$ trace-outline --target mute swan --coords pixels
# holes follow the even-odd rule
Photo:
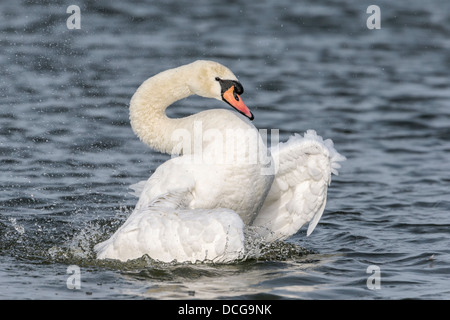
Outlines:
[[[124,261],[140,257],[145,254],[156,260],[167,262],[202,261],[229,262],[244,257],[244,225],[251,225],[268,241],[286,238],[298,231],[305,223],[310,222],[307,234],[311,233],[317,224],[324,210],[327,191],[332,172],[337,174],[338,162],[345,159],[334,148],[330,139],[325,141],[310,129],[303,137],[295,135],[286,142],[268,149],[258,131],[251,122],[253,115],[241,98],[243,87],[233,73],[227,68],[216,62],[200,60],[189,64],[162,72],[146,80],[137,90],[130,102],[130,120],[133,130],[141,140],[152,148],[164,153],[172,154],[173,158],[160,165],[148,180],[132,186],[139,197],[136,207],[125,223],[107,240],[94,246],[98,259],[110,258]],[[175,102],[194,94],[223,101],[240,113],[219,109],[211,109],[180,119],[168,118],[165,112],[166,108]]]

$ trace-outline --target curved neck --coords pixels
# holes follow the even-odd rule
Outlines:
[[[171,139],[173,131],[182,125],[183,119],[174,119],[168,118],[165,112],[166,108],[175,102],[193,94],[187,84],[187,74],[186,65],[178,68],[168,70],[160,73],[146,80],[137,90],[133,96],[130,103],[130,121],[134,132],[141,140],[152,148],[161,152],[170,154],[174,147],[176,142]]]

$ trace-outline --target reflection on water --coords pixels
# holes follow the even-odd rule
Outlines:
[[[247,261],[239,264],[225,265],[220,265],[173,266],[164,268],[164,272],[169,272],[173,278],[162,281],[159,277],[155,277],[144,272],[134,273],[125,273],[125,278],[132,282],[138,280],[145,287],[139,291],[126,290],[124,294],[136,295],[144,297],[160,299],[208,299],[246,297],[252,299],[269,299],[278,295],[289,298],[299,298],[302,294],[321,289],[323,281],[320,274],[315,274],[307,271],[322,264],[333,260],[333,256],[310,254],[304,257],[294,260],[290,259],[285,261]],[[306,281],[298,280],[308,278]]]

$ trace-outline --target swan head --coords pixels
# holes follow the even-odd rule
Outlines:
[[[189,88],[193,94],[208,98],[212,98],[223,101],[251,120],[255,118],[249,109],[243,102],[240,96],[244,91],[243,87],[234,74],[226,67],[216,62],[212,61],[198,60],[190,65],[193,69],[191,73],[191,77],[188,83]]]

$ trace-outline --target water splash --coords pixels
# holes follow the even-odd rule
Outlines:
[[[314,252],[299,246],[297,244],[285,241],[275,241],[267,242],[264,237],[260,236],[259,227],[247,226],[244,231],[246,241],[245,244],[245,260],[279,261],[291,260],[295,260],[309,254],[314,253]]]
[[[8,219],[11,223],[14,229],[21,235],[23,235],[25,232],[25,227],[24,229],[23,225],[18,224],[16,218],[9,217],[11,218]]]
[[[148,271],[150,277],[172,277],[171,272],[161,274],[162,270],[176,270],[180,267],[208,265],[215,266],[222,265],[209,261],[199,261],[195,263],[178,263],[174,261],[170,263],[164,263],[157,261],[146,255],[140,258],[124,262],[109,259],[103,260],[96,259],[96,254],[93,249],[96,244],[109,238],[126,220],[132,211],[132,207],[119,206],[107,217],[99,217],[95,219],[85,220],[86,212],[80,209],[72,211],[69,215],[62,214],[54,215],[38,215],[26,218],[9,217],[0,222],[0,251],[13,257],[28,260],[38,260],[45,264],[50,263],[75,264],[80,266],[103,267],[114,270],[134,272]],[[268,243],[260,236],[254,227],[246,227],[244,232],[245,236],[245,254],[235,261],[228,264],[237,265],[248,262],[298,260],[311,252],[293,243],[279,241]]]

